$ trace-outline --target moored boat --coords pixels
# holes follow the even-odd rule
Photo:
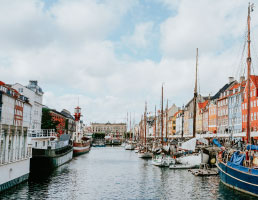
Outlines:
[[[250,153],[258,150],[258,146],[250,145],[248,146],[247,147],[247,153],[245,152],[235,151],[231,157],[226,153],[221,154],[217,157],[217,161],[216,166],[218,167],[219,173],[222,183],[236,190],[253,195],[258,197],[258,156],[256,155],[251,158],[251,157]],[[253,163],[251,160],[252,159]]]
[[[153,154],[150,152],[146,152],[142,151],[144,152],[140,151],[138,153],[138,157],[141,158],[152,158]]]
[[[197,167],[201,166],[199,165],[203,163],[208,163],[209,159],[209,155],[205,153],[201,152],[200,153],[187,155],[185,156],[180,157],[175,160],[181,164]]]
[[[84,136],[83,137],[83,132],[80,119],[81,115],[81,109],[78,105],[75,109],[75,114],[74,114],[76,126],[76,131],[74,132],[72,137],[73,141],[73,156],[77,156],[88,152],[90,151],[90,139]]]
[[[258,145],[250,145],[251,141],[251,128],[253,119],[253,115],[251,118],[251,109],[252,107],[251,100],[253,88],[251,88],[254,84],[250,74],[251,70],[251,55],[250,46],[251,42],[250,33],[251,32],[250,27],[250,14],[253,10],[254,5],[249,3],[248,9],[247,26],[248,27],[247,36],[248,49],[247,56],[247,80],[245,85],[242,105],[245,104],[246,106],[247,113],[245,122],[242,123],[246,125],[246,145],[244,153],[231,148],[227,149],[221,147],[222,151],[217,155],[217,165],[222,183],[236,190],[258,197],[258,153],[257,155]],[[232,150],[235,153],[231,154]],[[257,96],[254,96],[255,100]],[[220,147],[220,143],[218,146]]]
[[[131,142],[125,145],[125,150],[134,150],[135,148],[134,144]]]
[[[86,153],[88,153],[90,150],[90,140],[87,138],[86,137],[83,141],[83,138],[81,142],[73,142],[73,155],[76,156]]]
[[[61,137],[57,137],[54,131],[55,130],[34,130],[30,133],[30,137],[32,146],[32,154],[31,163],[30,167],[31,171],[46,170],[50,170],[62,165],[71,160],[73,155],[73,147],[72,142],[70,139],[70,135],[66,134],[63,134],[59,136]]]

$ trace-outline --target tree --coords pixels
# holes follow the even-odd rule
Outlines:
[[[51,115],[50,113],[50,109],[46,108],[42,108],[42,120],[41,129],[55,129],[56,131],[56,128],[59,123],[59,122],[53,120]]]

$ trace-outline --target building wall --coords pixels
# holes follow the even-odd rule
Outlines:
[[[176,133],[175,134],[177,135],[182,134],[183,126],[182,128],[183,118],[181,115],[177,117],[176,120]]]
[[[183,123],[184,127],[183,125],[184,129],[184,134],[187,134],[185,135],[189,134],[189,124],[188,126],[189,120],[189,111],[187,110],[185,110],[184,115],[184,125]]]
[[[172,134],[173,136],[176,132],[176,118],[175,114],[172,118]]]
[[[198,133],[199,134],[203,132],[203,127],[202,123],[203,119],[203,114],[198,105],[197,106],[196,121],[196,133]]]
[[[229,109],[228,113],[229,123],[229,132],[232,133],[238,133],[242,132],[242,108],[241,110],[242,102],[242,96],[240,92],[229,97],[228,109]]]
[[[223,95],[218,101],[218,128],[217,126],[218,133],[228,133],[228,95],[226,94],[227,95]],[[225,94],[227,92],[226,90]]]
[[[42,92],[37,89],[32,89],[26,88],[29,86],[24,86],[18,83],[15,84],[11,87],[15,89],[20,93],[25,96],[29,98],[29,102],[32,106],[31,117],[32,115],[31,127],[29,128],[36,129],[41,129],[42,110],[43,92]]]
[[[250,109],[251,113],[250,119],[250,123],[251,131],[258,131],[258,117],[257,119],[258,113],[258,100],[257,87],[254,83],[252,79],[251,78],[251,83],[250,90],[251,88],[250,99],[250,104],[251,102]],[[242,125],[243,131],[246,131],[247,125],[247,86],[244,91],[243,97],[242,108]],[[252,76],[256,78],[256,82],[258,80],[258,76]]]
[[[214,100],[210,102],[209,107],[209,120],[208,131],[212,133],[217,133],[217,107],[216,100]]]
[[[125,123],[119,123],[115,124],[107,123],[92,123],[91,125],[93,133],[105,133],[107,135],[116,135],[123,136],[125,132],[126,134],[127,128],[127,127]]]
[[[14,120],[14,111],[15,99],[5,94],[2,94],[2,107],[1,118],[1,122],[2,124],[11,125],[15,125],[13,124]]]
[[[203,122],[202,123],[203,127],[203,131],[204,133],[208,132],[209,120],[209,111],[207,108],[203,113]]]
[[[31,127],[30,126],[32,119],[32,112],[31,114],[32,110],[32,106],[30,104],[26,103],[25,102],[23,109],[23,126],[27,127]]]

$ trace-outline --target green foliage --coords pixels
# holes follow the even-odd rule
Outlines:
[[[50,114],[50,110],[47,108],[42,108],[42,120],[41,129],[55,129],[56,131],[56,126],[60,123],[52,120],[52,116]]]

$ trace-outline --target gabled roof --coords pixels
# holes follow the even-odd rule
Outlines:
[[[235,81],[232,81],[232,82],[225,84],[211,99],[211,100],[218,99],[220,96],[220,94],[227,90],[227,89],[235,83]]]
[[[207,100],[201,103],[198,103],[199,110],[200,109],[204,109],[207,105],[209,101]]]
[[[250,75],[250,77],[256,88],[258,88],[258,76],[254,75]]]

